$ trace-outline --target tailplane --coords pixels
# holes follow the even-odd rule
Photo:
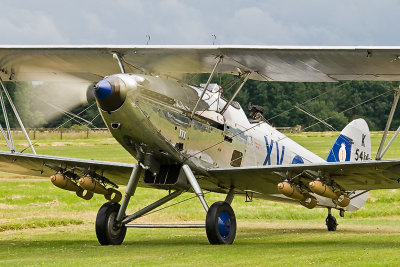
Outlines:
[[[356,119],[351,122],[343,129],[333,145],[328,155],[327,160],[329,162],[336,162],[353,161],[358,162],[372,159],[371,158],[371,139],[368,125],[364,119]],[[368,192],[362,191],[355,191],[349,196],[351,199],[350,203],[345,210],[352,211],[358,210],[364,205],[368,197]]]

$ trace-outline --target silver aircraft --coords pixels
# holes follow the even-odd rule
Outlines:
[[[342,217],[346,211],[357,211],[366,201],[369,190],[378,189],[400,188],[400,160],[381,160],[400,128],[385,149],[384,144],[399,96],[397,89],[381,145],[373,161],[371,153],[371,141],[367,123],[362,119],[353,120],[343,130],[333,145],[325,160],[285,136],[264,120],[259,107],[252,105],[251,118],[247,118],[241,106],[234,99],[247,80],[302,82],[334,82],[342,80],[400,81],[400,47],[276,47],[254,46],[21,46],[0,46],[0,88],[7,98],[26,136],[33,153],[16,153],[7,119],[6,128],[0,127],[11,152],[0,152],[0,170],[12,173],[50,177],[55,186],[75,192],[77,196],[89,200],[94,193],[101,194],[109,201],[99,209],[96,220],[96,235],[101,245],[122,244],[128,227],[204,227],[210,244],[232,244],[236,233],[236,219],[231,204],[235,194],[244,194],[249,200],[253,197],[300,204],[307,208],[323,207],[328,209],[327,230],[336,231],[337,222],[330,209],[338,209]],[[138,164],[128,164],[42,155],[36,154],[3,81],[58,81],[64,83],[77,79],[87,82],[95,82],[94,93],[100,114],[114,138],[137,160]],[[187,191],[196,194],[205,210],[205,225],[141,225],[130,223]],[[138,185],[164,190],[167,196],[130,215],[125,214],[127,206]],[[220,85],[210,83],[215,73],[228,73],[240,77],[240,83],[229,100],[222,97]],[[209,78],[200,87],[182,83],[180,77],[187,73],[210,73]],[[225,199],[209,206],[204,197],[204,190],[225,194]],[[118,185],[127,185],[124,197],[117,189]],[[0,94],[0,104],[4,107],[3,94]],[[60,98],[66,92],[59,91]],[[80,89],[86,93],[86,86]]]

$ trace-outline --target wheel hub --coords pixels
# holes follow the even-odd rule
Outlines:
[[[115,212],[114,212],[110,214],[108,221],[108,225],[109,233],[112,238],[116,238],[120,235],[121,229],[121,227],[118,227],[116,220],[117,213]]]
[[[218,230],[220,234],[223,238],[225,238],[229,235],[231,226],[231,221],[228,213],[224,211],[224,212],[221,213],[218,218]]]

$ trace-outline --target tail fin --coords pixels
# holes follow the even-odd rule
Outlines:
[[[361,119],[356,119],[351,122],[343,129],[333,145],[328,155],[327,160],[329,162],[358,161],[367,160],[371,159],[371,142],[369,129],[368,125],[365,120]]]
[[[356,119],[351,122],[343,129],[333,145],[328,155],[327,160],[329,162],[358,161],[369,160],[371,159],[371,142],[369,129],[368,125],[365,120],[361,119]],[[368,197],[368,192],[360,191],[356,191],[352,194],[358,197],[351,198],[350,204],[346,208],[347,211],[355,211],[362,207],[365,203]]]

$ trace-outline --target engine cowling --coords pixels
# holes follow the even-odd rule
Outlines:
[[[109,112],[114,111],[121,107],[125,101],[126,97],[127,88],[123,80],[116,76],[110,76],[98,82],[94,87],[94,94],[100,108],[105,111]]]

